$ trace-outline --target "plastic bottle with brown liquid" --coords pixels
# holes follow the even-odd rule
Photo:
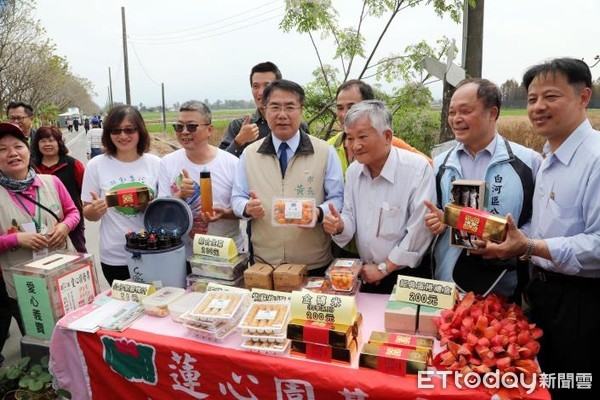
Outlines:
[[[200,183],[201,205],[202,214],[207,212],[212,215],[213,213],[212,183],[211,179],[210,172],[206,171],[200,172]]]

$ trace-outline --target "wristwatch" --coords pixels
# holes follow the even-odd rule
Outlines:
[[[388,275],[389,271],[388,272],[387,264],[384,262],[377,264],[377,269],[385,275]]]
[[[519,260],[524,261],[530,261],[531,258],[535,249],[535,243],[533,239],[531,238],[527,238],[527,244],[526,249],[524,254],[519,257]]]

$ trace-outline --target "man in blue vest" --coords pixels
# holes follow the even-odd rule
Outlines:
[[[520,227],[530,220],[533,182],[541,161],[541,156],[532,150],[507,140],[497,132],[496,125],[501,106],[501,92],[495,84],[486,79],[470,78],[459,82],[450,102],[448,121],[459,144],[434,158],[434,172],[436,176],[437,205],[425,202],[430,211],[425,217],[425,223],[432,233],[439,236],[435,244],[434,255],[436,263],[435,279],[447,281],[455,281],[460,289],[481,294],[492,292],[514,299],[517,283],[516,258],[486,260],[476,253],[450,244],[451,231],[443,223],[443,212],[441,208],[451,201],[452,182],[458,179],[481,180],[486,181],[489,193],[485,210],[503,216],[510,213],[518,219]]]

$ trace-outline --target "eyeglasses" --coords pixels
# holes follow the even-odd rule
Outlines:
[[[264,108],[270,112],[275,113],[279,113],[282,111],[286,114],[291,114],[298,110],[302,109],[301,108],[300,106],[292,106],[290,105],[284,106],[273,104],[269,105],[268,105]]]
[[[194,133],[196,132],[198,127],[201,126],[207,126],[211,125],[210,123],[198,124],[191,123],[187,124],[173,124],[172,126],[176,133],[181,133],[184,131],[184,127],[189,133]]]
[[[120,135],[121,133],[122,132],[126,134],[127,135],[132,135],[137,132],[137,129],[133,127],[127,127],[123,128],[111,128],[110,130],[110,134],[116,136]]]
[[[15,122],[20,123],[25,119],[30,117],[28,116],[10,116],[8,118],[10,122]]]

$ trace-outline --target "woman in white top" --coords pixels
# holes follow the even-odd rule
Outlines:
[[[125,250],[125,233],[130,230],[137,231],[144,229],[143,210],[120,206],[108,208],[105,199],[106,191],[138,187],[148,187],[152,196],[156,196],[160,158],[148,153],[151,140],[142,117],[138,110],[130,106],[122,105],[111,109],[103,123],[102,143],[105,149],[104,154],[93,158],[87,164],[83,181],[82,196],[84,217],[91,221],[101,221],[99,235],[100,259],[103,273],[110,286],[114,279],[124,280],[130,278],[127,262],[128,254]]]

